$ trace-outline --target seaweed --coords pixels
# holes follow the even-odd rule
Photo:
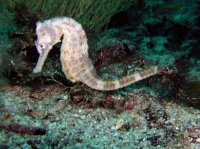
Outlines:
[[[57,16],[68,16],[74,18],[78,21],[85,27],[96,31],[100,31],[102,27],[108,23],[110,21],[111,17],[118,13],[126,10],[132,6],[136,5],[140,2],[137,0],[110,0],[109,2],[106,0],[97,1],[85,0],[72,0],[74,1],[66,0],[57,0],[56,2],[51,0],[41,0],[37,1],[33,0],[27,1],[23,0],[22,2],[27,6],[28,10],[31,10],[32,14],[39,12],[43,13],[46,19],[51,18]]]

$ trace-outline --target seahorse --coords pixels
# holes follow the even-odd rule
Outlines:
[[[37,40],[35,43],[37,50],[39,54],[39,58],[35,67],[33,70],[33,73],[37,73],[42,71],[42,68],[47,57],[49,52],[56,43],[61,42],[61,36],[62,38],[61,51],[60,58],[62,66],[62,70],[64,73],[67,79],[74,83],[77,82],[81,82],[94,89],[99,90],[107,91],[112,90],[116,90],[124,87],[141,80],[145,79],[158,73],[158,66],[153,66],[147,69],[140,72],[134,73],[117,79],[111,80],[106,80],[101,78],[97,74],[94,66],[88,54],[88,44],[86,34],[81,24],[69,17],[57,17],[48,20],[42,21],[37,21],[36,28]]]

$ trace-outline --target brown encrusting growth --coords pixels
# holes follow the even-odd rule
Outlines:
[[[116,80],[104,80],[97,76],[94,66],[91,60],[88,55],[88,47],[87,38],[85,32],[80,24],[71,18],[65,17],[55,18],[42,22],[38,22],[37,25],[36,31],[38,38],[36,42],[36,46],[40,56],[36,66],[32,72],[37,73],[41,71],[44,63],[47,57],[49,52],[52,48],[53,45],[60,41],[62,35],[64,35],[63,37],[61,49],[61,55],[60,57],[62,65],[62,69],[64,73],[69,80],[73,82],[81,82],[94,89],[99,90],[115,90],[144,79],[156,74],[159,72],[157,67],[152,67],[139,73],[131,74],[127,76],[120,78]]]

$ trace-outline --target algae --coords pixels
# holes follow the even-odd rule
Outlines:
[[[118,13],[126,10],[132,6],[136,6],[140,2],[137,0],[109,0],[111,1],[103,0],[99,1],[93,0],[58,0],[56,2],[52,0],[37,0],[39,1],[31,0],[27,1],[23,0],[7,0],[8,4],[12,9],[14,6],[13,1],[17,6],[17,3],[24,3],[33,14],[41,13],[44,17],[46,19],[51,18],[57,16],[68,16],[73,18],[80,22],[85,27],[93,30],[98,31],[110,21],[111,17]]]

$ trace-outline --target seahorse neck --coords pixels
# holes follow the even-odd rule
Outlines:
[[[88,56],[88,47],[87,38],[84,30],[80,24],[74,20],[70,18],[65,18],[61,19],[60,21],[60,19],[56,21],[55,25],[60,27],[62,31],[63,35],[61,50],[61,52],[64,51],[71,52],[68,54],[80,53],[76,55],[79,56],[77,55],[81,56],[83,53],[87,58]]]

